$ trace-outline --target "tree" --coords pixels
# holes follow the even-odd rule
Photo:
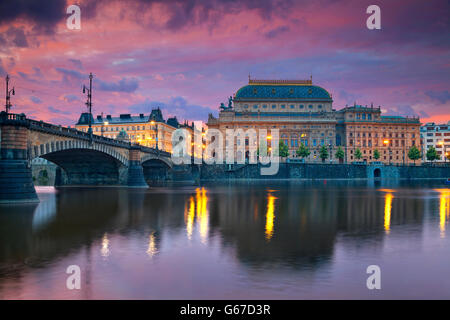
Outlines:
[[[413,160],[415,166],[415,161],[419,159],[421,157],[420,152],[420,151],[417,147],[413,145],[410,149],[409,148],[408,155],[409,159]]]
[[[373,153],[373,156],[375,160],[378,160],[380,157],[380,153],[378,149],[375,149]]]
[[[345,154],[342,148],[339,146],[337,151],[336,152],[335,157],[338,158],[340,163],[342,163],[345,156]]]
[[[288,147],[284,142],[280,140],[279,143],[279,156],[283,158],[285,158],[289,156],[289,151]]]
[[[359,148],[358,147],[355,151],[355,155],[354,153],[355,158],[359,160],[360,159],[362,158],[362,154]]]
[[[257,155],[258,157],[263,156],[268,156],[267,151],[267,142],[266,142],[262,139],[261,138],[259,145],[257,149]]]
[[[322,160],[322,162],[326,162],[325,161],[328,157],[328,153],[327,149],[325,145],[324,145],[320,148],[319,152],[319,156]]]
[[[310,152],[308,148],[302,143],[301,143],[300,147],[296,150],[296,154],[302,158],[305,158],[309,156],[310,154]]]
[[[440,159],[440,157],[437,153],[436,149],[432,146],[430,146],[427,151],[426,156],[427,160],[431,161],[432,163],[435,159],[436,160]]]

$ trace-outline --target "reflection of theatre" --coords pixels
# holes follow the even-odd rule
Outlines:
[[[226,129],[253,129],[257,131],[261,129],[278,129],[280,138],[289,148],[289,158],[296,157],[296,151],[302,143],[310,149],[311,153],[307,160],[311,162],[321,161],[319,157],[319,150],[322,146],[326,146],[328,153],[332,154],[334,161],[337,147],[341,146],[346,155],[345,160],[351,162],[357,159],[353,156],[357,147],[361,150],[362,157],[359,161],[375,162],[373,155],[374,150],[379,149],[381,156],[378,161],[389,162],[389,156],[392,163],[412,162],[407,156],[407,152],[412,145],[420,146],[420,122],[418,118],[382,116],[380,107],[366,107],[355,105],[351,107],[346,107],[338,111],[334,110],[332,105],[333,101],[331,94],[323,88],[312,84],[312,80],[255,80],[249,79],[249,83],[238,90],[233,99],[233,105],[226,106],[222,105],[218,119],[209,114],[208,128],[219,129],[225,138]],[[250,149],[248,138],[244,141],[247,154]],[[235,150],[239,142],[235,139]]]

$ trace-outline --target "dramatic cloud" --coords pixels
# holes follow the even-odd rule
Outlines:
[[[265,37],[269,39],[270,39],[274,38],[283,33],[289,31],[289,27],[287,26],[280,26],[265,33]]]
[[[20,48],[28,47],[28,42],[25,34],[23,29],[20,28],[10,27],[7,31],[6,33],[12,40],[13,45],[17,47],[22,47]]]
[[[30,21],[39,28],[43,29],[47,32],[53,29],[54,25],[59,21],[63,19],[66,7],[66,1],[62,0],[16,0],[12,1],[0,1],[0,24],[5,24],[20,19]]]
[[[66,111],[55,108],[52,106],[48,106],[48,111],[51,113],[56,114],[69,115],[72,113],[67,111]]]
[[[129,111],[135,113],[149,113],[152,109],[161,108],[165,117],[175,116],[179,119],[199,120],[203,120],[207,119],[209,113],[213,113],[217,115],[217,111],[213,111],[209,108],[202,106],[188,103],[188,101],[183,97],[177,96],[179,97],[171,97],[167,102],[157,101],[152,101],[148,99],[144,102],[133,105],[129,107]]]
[[[78,101],[81,99],[77,96],[72,94],[68,94],[63,97],[63,100],[69,103],[74,101]]]
[[[429,91],[425,92],[426,95],[434,100],[438,101],[443,104],[450,100],[450,92],[447,90],[443,90],[445,91]]]
[[[47,121],[55,119],[72,125],[85,109],[86,95],[82,93],[82,86],[89,84],[89,72],[93,73],[93,107],[95,113],[112,113],[149,112],[152,107],[160,106],[166,115],[177,115],[179,119],[206,119],[209,112],[217,113],[219,104],[247,83],[248,75],[254,78],[279,79],[313,79],[313,83],[323,87],[332,94],[334,108],[339,109],[348,104],[379,105],[393,114],[420,115],[423,121],[447,122],[450,117],[450,102],[448,84],[450,80],[449,50],[449,1],[441,0],[430,2],[415,0],[380,0],[376,3],[381,7],[382,30],[366,29],[366,8],[373,3],[368,0],[323,0],[317,1],[295,0],[130,0],[126,1],[80,0],[82,30],[67,30],[66,25],[68,1],[19,0],[0,2],[0,74],[3,79],[7,71],[18,94],[12,99],[16,111]],[[40,99],[44,105],[54,108],[38,108],[30,102],[30,95]]]
[[[70,61],[74,66],[75,67],[78,69],[83,69],[82,63],[81,60],[75,59],[69,59],[69,63]]]
[[[33,103],[39,104],[43,102],[42,101],[40,98],[33,96],[31,96],[30,99]]]
[[[139,86],[139,84],[138,80],[133,78],[129,79],[124,78],[116,82],[108,82],[100,80],[101,79],[97,80],[98,84],[98,89],[104,91],[125,92],[129,93],[133,92],[137,90]]]

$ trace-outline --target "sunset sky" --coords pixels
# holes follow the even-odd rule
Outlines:
[[[219,105],[248,81],[248,74],[257,79],[308,79],[312,75],[314,84],[324,87],[332,94],[336,110],[348,104],[379,105],[389,114],[421,117],[422,122],[446,122],[450,120],[450,5],[448,0],[435,1],[411,0],[400,1],[330,0],[303,1],[235,0],[138,0],[118,1],[0,0],[0,48],[1,104],[4,105],[5,77],[9,73],[16,89],[11,112],[24,113],[29,117],[58,124],[73,125],[85,109],[82,85],[88,83],[88,72],[94,73],[93,114],[149,113],[152,107],[161,106],[166,117],[176,115],[179,120],[206,120],[209,112],[217,114]],[[381,30],[367,30],[366,25],[366,7],[375,3],[381,7]],[[77,3],[81,9],[81,30],[68,30],[66,8]]]

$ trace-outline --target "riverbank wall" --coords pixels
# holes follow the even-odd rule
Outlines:
[[[303,163],[299,164],[285,163],[280,163],[277,173],[273,175],[262,175],[261,170],[263,166],[261,164],[235,165],[204,165],[200,167],[198,177],[192,177],[204,181],[227,180],[256,179],[302,179],[306,180],[323,179],[344,179],[348,180],[357,179],[392,180],[405,179],[444,179],[450,177],[450,166],[408,166],[349,164],[313,164]]]

